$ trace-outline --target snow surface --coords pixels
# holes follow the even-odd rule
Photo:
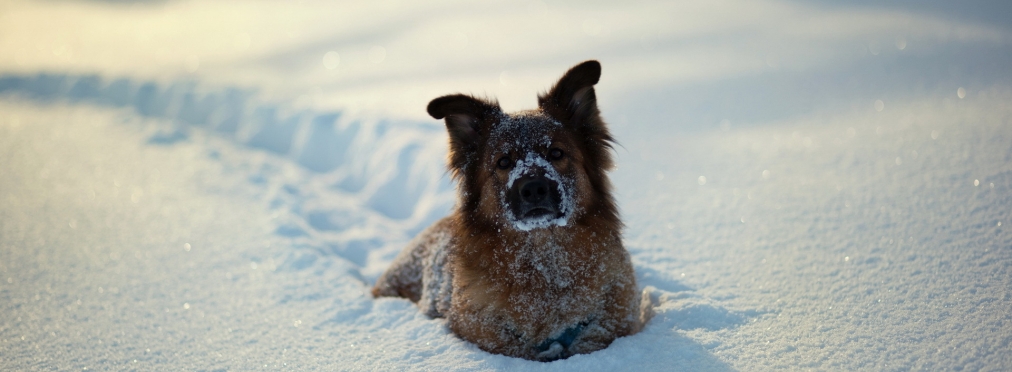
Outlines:
[[[897,2],[887,6],[871,2],[719,1],[605,4],[408,2],[94,1],[34,2],[11,0],[0,6],[0,370],[521,370],[1008,370],[1012,364],[1012,94],[1010,6],[1002,2]],[[617,340],[605,350],[546,364],[489,354],[449,333],[443,320],[428,318],[407,300],[370,298],[368,288],[412,237],[452,208],[453,190],[444,169],[446,139],[442,125],[424,115],[427,100],[458,91],[496,96],[508,111],[534,107],[537,92],[548,88],[569,66],[594,57],[604,68],[596,96],[618,142],[617,168],[612,175],[639,284],[651,292],[657,315],[639,334]]]

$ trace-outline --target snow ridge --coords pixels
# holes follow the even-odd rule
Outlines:
[[[250,181],[270,190],[272,207],[284,209],[276,233],[319,251],[340,256],[358,265],[369,267],[367,277],[374,278],[397,252],[400,244],[448,212],[454,203],[452,187],[444,172],[445,136],[442,127],[433,123],[399,122],[346,117],[342,111],[318,111],[296,108],[291,103],[263,100],[255,90],[233,87],[208,90],[192,79],[166,83],[125,78],[106,78],[93,74],[78,75],[44,72],[32,75],[0,74],[0,95],[50,103],[71,103],[130,109],[141,117],[169,121],[149,137],[148,143],[165,146],[196,140],[195,131],[204,131],[239,146],[266,152],[267,156],[249,160],[237,155],[235,160],[255,169]],[[295,163],[299,169],[289,169]]]

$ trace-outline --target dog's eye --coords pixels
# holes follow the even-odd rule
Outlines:
[[[497,161],[497,166],[501,169],[508,169],[512,166],[512,162],[509,156],[504,156]]]
[[[549,151],[549,159],[554,161],[557,160],[562,159],[564,155],[564,153],[561,149],[555,148],[554,148]]]

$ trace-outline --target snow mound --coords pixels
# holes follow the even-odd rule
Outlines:
[[[149,137],[149,144],[168,145],[189,140],[193,130],[204,130],[238,145],[264,151],[302,166],[302,170],[309,171],[312,185],[299,182],[284,182],[277,164],[263,163],[251,174],[250,181],[269,185],[280,190],[272,203],[279,208],[286,208],[295,220],[277,227],[277,234],[288,237],[327,236],[324,250],[341,255],[358,264],[365,264],[367,253],[392,242],[401,242],[448,212],[453,202],[452,186],[444,173],[445,136],[439,123],[396,122],[344,119],[340,112],[319,112],[295,108],[283,102],[268,102],[258,99],[255,91],[241,88],[203,89],[194,80],[165,83],[124,78],[106,79],[96,75],[72,75],[53,73],[41,73],[34,75],[0,75],[0,93],[43,102],[62,102],[131,109],[140,116],[168,120],[170,124],[162,127]]]

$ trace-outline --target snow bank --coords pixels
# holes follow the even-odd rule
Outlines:
[[[422,228],[447,211],[452,202],[451,186],[442,172],[441,154],[445,152],[445,136],[439,123],[393,122],[382,120],[342,119],[342,113],[292,109],[291,104],[262,101],[253,91],[236,88],[228,88],[211,91],[202,90],[195,81],[187,80],[166,84],[150,81],[134,81],[128,78],[105,79],[96,75],[76,75],[42,73],[34,75],[0,75],[0,94],[7,93],[43,102],[77,103],[107,107],[126,107],[143,117],[171,120],[172,124],[150,138],[151,143],[168,144],[187,139],[192,129],[203,128],[225,139],[287,158],[311,171],[327,175],[326,181],[347,200],[358,200],[358,204],[396,222],[398,230],[406,228],[412,231]],[[299,214],[320,230],[341,230],[328,217],[300,207]]]

